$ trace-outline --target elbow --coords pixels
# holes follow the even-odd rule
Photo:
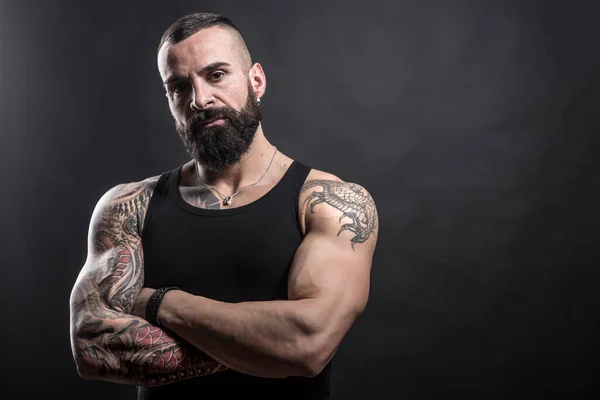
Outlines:
[[[331,359],[337,348],[329,341],[316,336],[307,339],[298,353],[299,357],[298,367],[301,376],[310,378],[318,376],[325,368]]]
[[[98,380],[100,375],[99,370],[92,365],[92,363],[84,357],[75,357],[75,363],[77,372],[80,377],[85,380]]]
[[[73,358],[77,373],[80,377],[86,380],[108,380],[112,374],[116,369],[114,364],[118,361],[113,357],[109,357],[108,351],[99,345],[95,343],[95,341],[78,337],[74,337],[72,344]]]
[[[77,367],[77,372],[80,377],[85,380],[90,380],[88,381],[96,380],[98,379],[98,375],[89,370],[83,369],[78,366]]]
[[[340,343],[348,330],[361,313],[364,307],[358,305],[354,305],[341,312],[332,312],[330,307],[312,307],[310,313],[304,314],[300,331],[301,338],[296,343],[297,364],[300,371],[301,376],[308,377],[315,377],[321,374],[321,373],[329,363],[335,354]],[[338,316],[332,318],[332,314]]]
[[[71,345],[73,358],[77,373],[80,377],[86,380],[94,380],[98,379],[99,372],[97,368],[95,368],[94,364],[91,359],[88,345],[82,340],[73,336]]]
[[[308,363],[304,365],[301,374],[301,376],[311,378],[313,378],[317,376],[322,372],[326,365],[317,361],[313,361]]]
[[[358,317],[361,314],[362,310],[357,309],[346,318],[338,321],[333,321],[322,318],[318,320],[312,325],[312,329],[306,330],[303,339],[299,341],[298,354],[300,360],[299,363],[302,376],[307,377],[315,377],[321,374],[321,373],[329,363],[335,354],[346,333],[352,324]]]

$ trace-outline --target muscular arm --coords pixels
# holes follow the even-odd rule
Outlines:
[[[318,374],[332,357],[344,336],[366,305],[369,291],[370,271],[378,228],[375,204],[365,189],[352,183],[324,180],[307,182],[303,188],[302,199],[306,208],[306,235],[296,253],[291,266],[288,285],[289,299],[284,301],[225,303],[179,291],[171,291],[166,294],[159,310],[159,319],[166,327],[229,367],[238,371],[258,376],[279,378],[293,375],[312,376]]]
[[[225,367],[191,345],[174,335],[151,325],[143,319],[130,314],[135,299],[143,285],[143,254],[139,233],[152,190],[152,182],[145,181],[140,183],[120,185],[107,192],[98,203],[92,216],[88,240],[88,257],[76,281],[70,297],[71,331],[71,340],[73,355],[80,375],[87,379],[98,379],[121,383],[154,386],[212,373],[225,369]]]

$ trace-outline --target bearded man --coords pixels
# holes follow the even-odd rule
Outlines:
[[[113,187],[100,198],[92,214],[88,237],[88,256],[70,295],[71,345],[78,372],[82,378],[136,385],[138,399],[169,399],[200,398],[214,394],[227,399],[239,393],[273,399],[328,399],[331,362],[341,341],[366,306],[370,287],[370,271],[378,233],[377,209],[366,188],[287,157],[266,139],[261,123],[260,99],[265,95],[266,77],[261,64],[253,62],[242,34],[226,16],[206,13],[185,15],[170,26],[163,35],[158,48],[158,66],[177,131],[191,159],[157,176]]]

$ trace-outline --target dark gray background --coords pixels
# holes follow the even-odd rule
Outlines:
[[[536,1],[367,1],[328,2],[160,1],[128,2],[2,1],[0,12],[0,107],[3,227],[2,232],[2,390],[29,395],[62,394],[66,397],[134,399],[134,388],[107,383],[83,381],[76,373],[69,346],[68,297],[84,260],[89,217],[98,198],[113,185],[156,175],[187,160],[175,131],[156,68],[155,53],[160,34],[177,18],[191,11],[223,12],[245,32],[253,57],[264,65],[269,86],[263,101],[265,135],[287,155],[367,187],[377,202],[381,221],[380,238],[374,261],[370,304],[343,343],[335,362],[331,388],[336,399],[542,398],[557,394],[573,400],[600,396],[599,307],[599,187],[600,67],[598,2]]]

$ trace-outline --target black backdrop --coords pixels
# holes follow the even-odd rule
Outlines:
[[[253,57],[265,67],[269,86],[263,101],[265,135],[286,154],[368,188],[377,202],[381,221],[380,238],[373,265],[371,302],[345,340],[334,364],[332,391],[336,399],[393,398],[403,399],[486,398],[539,398],[557,394],[573,400],[600,396],[599,307],[599,190],[600,65],[598,7],[593,1],[352,1],[283,2],[165,1],[124,2],[2,1],[0,17],[0,165],[2,169],[2,356],[1,387],[14,395],[62,394],[67,397],[134,399],[134,388],[83,380],[77,376],[69,348],[68,296],[85,257],[88,221],[96,201],[110,186],[155,175],[185,161],[186,155],[174,130],[156,68],[155,53],[159,36],[177,17],[192,11],[222,12],[230,16],[246,34]]]

